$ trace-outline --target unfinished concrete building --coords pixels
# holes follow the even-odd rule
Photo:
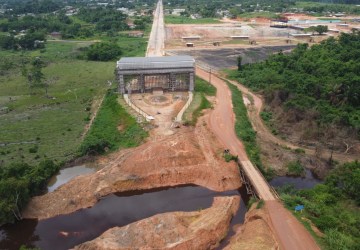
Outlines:
[[[195,59],[190,56],[168,56],[166,57],[126,57],[122,58],[117,62],[116,73],[119,85],[118,86],[119,93],[124,94],[139,93],[150,92],[154,90],[171,91],[194,91]]]

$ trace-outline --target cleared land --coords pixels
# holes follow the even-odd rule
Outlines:
[[[288,45],[286,46],[273,46],[263,47],[241,48],[225,48],[213,50],[208,49],[200,50],[170,50],[169,52],[178,54],[179,55],[189,55],[195,57],[196,60],[203,62],[215,69],[219,70],[220,69],[232,68],[237,67],[237,57],[240,56],[242,57],[242,63],[252,63],[264,60],[271,54],[292,49],[296,46],[292,45]]]

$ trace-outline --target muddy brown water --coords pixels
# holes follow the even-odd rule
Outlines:
[[[14,224],[6,225],[0,228],[0,249],[18,249],[21,245],[25,245],[29,247],[38,247],[42,249],[49,249],[53,250],[62,249],[68,249],[77,245],[83,242],[91,240],[97,237],[105,231],[116,226],[123,226],[136,221],[161,213],[177,211],[194,211],[210,207],[215,196],[225,196],[240,195],[238,190],[223,192],[215,192],[203,187],[195,186],[180,186],[180,187],[161,189],[155,189],[142,192],[137,191],[114,194],[105,197],[92,207],[87,209],[83,209],[67,215],[63,215],[40,221],[26,219]],[[242,223],[246,212],[246,208],[243,200],[241,200],[241,206],[231,224],[238,223]]]
[[[280,176],[273,178],[270,182],[270,184],[274,187],[281,187],[287,185],[293,185],[295,189],[308,189],[312,188],[316,185],[321,183],[322,181],[316,178],[310,170],[306,169],[306,173],[305,177],[298,177],[284,176]]]
[[[67,168],[61,169],[58,174],[53,176],[49,181],[47,189],[48,192],[52,192],[57,188],[62,185],[68,182],[75,177],[86,174],[92,173],[96,171],[97,167],[96,166],[86,165],[81,165],[79,166],[75,166]]]

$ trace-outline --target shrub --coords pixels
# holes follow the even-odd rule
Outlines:
[[[97,43],[90,46],[86,52],[87,58],[88,60],[99,61],[108,61],[116,59],[122,54],[122,51],[120,47],[116,44],[115,43],[101,42],[102,43]]]
[[[261,199],[257,204],[256,209],[261,209],[264,205],[265,204],[264,200]]]
[[[304,168],[299,161],[290,161],[292,162],[288,162],[286,166],[288,170],[287,175],[294,176],[301,176],[305,175],[305,170]]]
[[[38,145],[37,145],[33,146],[34,147],[29,148],[29,153],[37,153],[38,151]]]
[[[237,162],[238,158],[238,156],[233,155],[229,153],[225,153],[224,156],[225,161],[228,162],[233,161]]]
[[[305,150],[301,148],[296,148],[294,151],[295,153],[300,154],[305,154]]]

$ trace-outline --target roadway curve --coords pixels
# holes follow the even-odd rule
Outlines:
[[[238,155],[244,169],[248,169],[247,174],[254,184],[260,196],[266,201],[265,205],[271,220],[272,226],[282,250],[285,249],[293,250],[298,249],[305,250],[320,249],[310,234],[298,220],[287,210],[283,206],[274,196],[271,192],[269,186],[264,179],[252,165],[249,161],[243,145],[237,138],[234,130],[235,118],[232,107],[231,93],[227,86],[225,81],[214,75],[211,78],[211,83],[217,88],[216,103],[214,110],[210,113],[209,122],[210,126],[219,140],[223,143],[225,147],[229,148],[233,153]],[[209,80],[209,73],[197,67],[196,74],[204,80]]]

